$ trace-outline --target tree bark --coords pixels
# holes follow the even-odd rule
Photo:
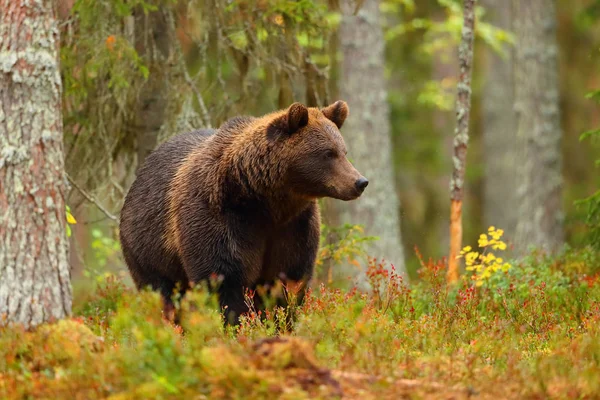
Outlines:
[[[533,0],[521,1],[513,0],[514,20],[517,42],[515,58],[515,99],[517,115],[517,147],[519,151],[519,172],[517,176],[517,190],[519,209],[518,221],[516,226],[515,247],[522,252],[530,245],[550,251],[557,250],[563,241],[562,183],[561,131],[559,105],[558,54],[556,35],[557,26],[555,0]]]
[[[169,68],[173,67],[168,63],[173,63],[172,48],[172,41],[177,39],[170,28],[165,11],[159,10],[145,13],[140,6],[134,11],[135,35],[135,47],[140,57],[142,57],[149,68],[149,78],[143,85],[139,95],[135,112],[134,127],[137,149],[137,168],[141,167],[146,158],[157,146],[159,134],[166,120],[168,103],[170,97],[168,92],[169,84]]]
[[[61,81],[59,67],[59,32],[52,0],[27,1],[23,0],[0,0],[0,106],[0,325],[17,323],[29,328],[46,321],[65,317],[70,314],[72,304],[66,228],[61,105]]]
[[[364,225],[366,234],[380,237],[368,250],[369,255],[393,264],[400,273],[405,273],[404,255],[401,238],[399,211],[400,207],[399,198],[395,185],[393,166],[389,109],[384,71],[385,60],[384,47],[385,43],[380,21],[379,0],[366,0],[356,13],[356,1],[344,0],[340,3],[343,16],[339,34],[340,46],[343,56],[340,81],[340,98],[348,103],[351,114],[341,129],[349,150],[349,157],[360,172],[370,181],[369,186],[361,198],[351,202],[332,202],[331,208],[338,222]]]
[[[483,105],[483,132],[485,180],[484,187],[484,221],[487,226],[496,226],[505,230],[508,238],[514,238],[518,212],[518,205],[516,197],[517,150],[516,141],[516,121],[514,107],[514,82],[513,59],[514,48],[511,46],[505,49],[505,53],[501,55],[491,49],[487,48],[485,75],[482,99]],[[495,26],[507,31],[512,31],[512,20],[513,16],[511,3],[499,2],[495,0],[483,0],[487,13],[489,22]]]
[[[473,58],[473,49],[475,25],[475,6],[476,0],[464,0],[464,18],[461,42],[459,46],[459,61],[460,77],[457,87],[457,99],[456,112],[457,122],[453,146],[453,172],[450,184],[451,209],[450,224],[450,252],[447,278],[450,283],[457,280],[459,275],[457,258],[462,247],[462,203],[464,195],[466,159],[469,136],[469,122],[471,107],[471,82]]]

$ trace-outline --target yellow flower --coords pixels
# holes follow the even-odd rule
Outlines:
[[[479,254],[478,252],[468,252],[465,257],[465,261],[467,265],[472,265],[475,261],[478,258]]]
[[[492,248],[495,250],[506,250],[507,246],[504,242],[499,241],[495,243]]]
[[[489,233],[495,240],[499,240],[502,236],[504,232],[502,229],[497,229],[499,230],[490,231],[490,233]]]
[[[486,255],[483,261],[487,264],[491,264],[496,258],[494,254],[490,253]]]
[[[479,238],[478,243],[479,247],[485,247],[489,244],[487,235],[483,234],[481,234]]]
[[[493,226],[489,226],[487,235],[486,233],[479,235],[478,244],[479,248],[483,248],[482,252],[473,251],[471,246],[464,247],[460,254],[465,258],[466,270],[472,272],[471,278],[475,283],[477,287],[484,285],[496,272],[501,271],[507,272],[512,266],[508,263],[504,262],[503,258],[497,256],[490,251],[491,249],[496,250],[504,250],[508,247],[501,239],[504,231]]]

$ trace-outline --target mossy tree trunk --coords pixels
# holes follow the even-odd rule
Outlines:
[[[504,54],[499,54],[490,48],[486,50],[485,80],[482,97],[483,105],[483,139],[485,158],[484,219],[486,226],[496,226],[505,230],[508,238],[514,239],[518,213],[518,207],[516,199],[516,175],[517,169],[516,124],[514,106],[514,77],[513,60],[514,46],[506,46]],[[483,0],[490,23],[504,30],[512,32],[512,21],[513,17],[511,1],[507,3],[494,0]]]
[[[337,222],[359,224],[365,226],[365,234],[380,237],[368,250],[369,255],[393,264],[398,272],[404,273],[405,269],[399,217],[400,207],[393,169],[389,107],[387,101],[386,81],[384,75],[384,49],[385,43],[380,21],[379,0],[366,0],[356,12],[357,2],[350,0],[343,0],[340,5],[343,16],[339,32],[340,48],[343,58],[339,83],[339,98],[349,103],[350,115],[342,129],[342,133],[348,146],[350,159],[357,168],[370,181],[369,186],[360,199],[350,202],[332,202],[333,213]]]
[[[557,249],[563,243],[562,185],[561,131],[559,105],[557,26],[555,0],[513,0],[515,34],[517,39],[515,58],[515,106],[517,114],[517,134],[516,143],[519,150],[517,182],[519,213],[516,229],[515,242],[517,250],[524,251],[529,246],[533,246],[551,251]]]
[[[59,34],[53,0],[0,0],[0,112],[0,324],[20,323],[29,328],[44,322],[69,315],[72,304],[66,231],[61,102],[61,81],[59,69]]]

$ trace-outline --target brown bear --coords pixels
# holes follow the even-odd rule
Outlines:
[[[145,161],[127,195],[121,212],[120,239],[126,263],[138,288],[150,287],[162,294],[166,313],[173,313],[171,297],[177,287],[184,291],[191,284],[208,280],[214,274],[223,278],[217,290],[220,304],[225,310],[226,322],[237,324],[241,314],[248,310],[244,295],[245,290],[272,283],[281,275],[293,282],[303,282],[302,291],[311,278],[319,245],[320,219],[317,198],[328,197],[344,200],[357,199],[369,182],[348,162],[345,143],[339,131],[348,114],[347,104],[340,100],[324,109],[308,108],[297,102],[288,108],[259,118],[237,117],[229,120],[216,130],[201,130],[175,136],[157,148]]]

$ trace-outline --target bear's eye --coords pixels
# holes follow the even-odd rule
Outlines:
[[[327,150],[324,155],[326,159],[332,159],[336,157],[337,153],[333,150]]]

